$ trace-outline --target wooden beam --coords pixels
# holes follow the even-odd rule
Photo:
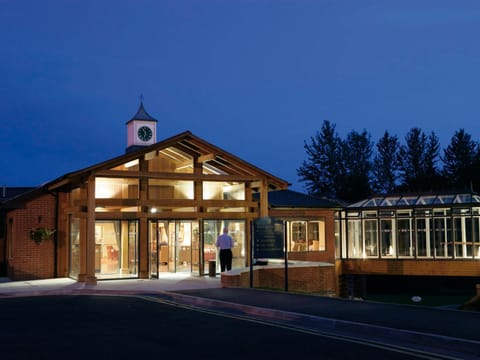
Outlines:
[[[148,213],[126,212],[106,212],[104,213],[96,213],[96,220],[125,220],[148,219],[161,219],[170,220],[181,219],[179,220],[188,219],[199,219],[197,220],[206,219],[246,219],[250,220],[257,217],[257,212],[211,212],[207,213],[185,212],[166,212]]]
[[[96,177],[125,178],[160,179],[172,180],[211,181],[224,181],[237,182],[256,181],[260,180],[260,176],[250,175],[221,175],[205,174],[183,173],[148,172],[146,171],[132,171],[110,170],[104,170],[96,173]]]
[[[214,160],[216,158],[216,154],[212,153],[208,153],[210,154],[203,155],[198,157],[197,161],[198,163],[202,163],[207,161]]]

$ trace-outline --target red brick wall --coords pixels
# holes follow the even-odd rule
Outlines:
[[[430,260],[422,260],[418,259],[412,260],[408,259],[398,260],[365,260],[361,259],[355,260],[341,260],[343,274],[388,275],[418,275],[441,276],[480,276],[480,264],[478,260],[462,260],[458,259],[454,260],[446,260],[442,259]]]
[[[13,280],[25,280],[51,278],[55,275],[54,268],[55,258],[54,251],[54,237],[37,245],[30,237],[30,231],[38,227],[43,227],[51,229],[55,229],[55,198],[51,195],[44,195],[30,201],[25,204],[25,208],[13,210],[7,213],[7,252],[7,276]]]
[[[334,266],[323,266],[313,265],[311,266],[301,266],[295,267],[293,266],[288,268],[288,288],[290,291],[313,292],[317,292],[329,294],[334,294],[336,291],[336,283]],[[253,276],[253,286],[258,287],[276,289],[285,289],[285,269],[283,266],[275,267],[266,267],[255,268]],[[234,273],[226,273],[221,275],[221,281],[222,287],[250,287],[250,275],[249,270]]]

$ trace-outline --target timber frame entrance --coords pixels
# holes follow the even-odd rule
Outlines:
[[[205,247],[207,234],[204,227],[216,223],[227,222],[234,232],[241,228],[242,236],[241,261],[247,266],[251,221],[258,217],[268,216],[268,192],[274,190],[286,190],[289,183],[274,176],[201,139],[187,131],[168,139],[79,171],[64,175],[45,186],[48,191],[57,195],[58,203],[57,233],[64,235],[65,250],[58,253],[59,275],[64,274],[82,282],[93,283],[103,276],[99,264],[99,256],[118,256],[118,275],[145,278],[158,275],[164,265],[168,271],[184,270],[201,275],[205,273],[206,259],[212,256],[210,249]],[[119,249],[121,238],[116,234],[117,247],[118,254],[98,253],[99,225],[103,221],[111,221],[119,223],[126,241]],[[179,243],[181,226],[190,232],[189,249]],[[167,248],[167,262],[163,253],[164,240],[158,232],[162,228],[168,231]],[[136,251],[130,246],[136,242]],[[252,194],[257,194],[255,201]]]

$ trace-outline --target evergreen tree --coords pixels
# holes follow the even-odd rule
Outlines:
[[[343,170],[337,184],[337,194],[339,198],[349,202],[353,202],[368,197],[371,193],[370,182],[372,165],[371,161],[373,145],[371,141],[371,137],[365,129],[362,133],[351,131],[347,136],[346,140],[342,142],[342,156]]]
[[[436,163],[439,157],[439,141],[437,136],[432,132],[430,136],[425,135],[421,129],[413,127],[406,136],[406,144],[400,147],[400,165],[402,181],[402,191],[419,191],[432,190],[440,187],[441,183]]]
[[[304,148],[308,157],[297,170],[300,181],[306,183],[306,191],[310,194],[337,196],[336,186],[338,177],[341,172],[341,141],[335,130],[335,125],[325,120],[320,131],[310,138],[310,143],[304,142]]]
[[[472,187],[475,180],[475,166],[478,158],[479,144],[473,141],[470,134],[466,133],[464,129],[459,129],[453,136],[449,145],[444,151],[443,161],[444,165],[443,170],[444,176],[449,186],[455,189],[469,189]]]
[[[378,193],[390,193],[395,191],[398,183],[399,173],[398,175],[399,167],[399,153],[400,145],[397,136],[391,136],[386,130],[384,134],[379,140],[376,145],[377,150],[374,158],[372,172],[373,176],[372,181],[372,190]]]

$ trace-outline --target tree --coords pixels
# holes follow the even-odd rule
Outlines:
[[[444,176],[449,186],[458,189],[470,189],[475,179],[475,166],[478,158],[479,144],[473,141],[470,134],[466,133],[464,129],[459,129],[454,134],[449,145],[444,151],[443,161],[444,165],[443,170]]]
[[[390,193],[395,191],[399,178],[399,153],[400,145],[397,136],[391,136],[386,130],[384,134],[379,140],[376,145],[377,150],[373,160],[372,175],[372,190],[379,193]]]
[[[353,202],[368,197],[371,193],[370,181],[372,165],[371,161],[373,145],[371,141],[371,136],[365,130],[361,133],[352,130],[347,136],[346,140],[342,142],[342,158],[343,168],[338,181],[337,196],[346,201]]]
[[[437,162],[439,158],[439,140],[433,131],[429,136],[425,135],[421,129],[413,127],[406,136],[406,144],[400,147],[400,166],[402,181],[402,191],[421,191],[438,189],[443,184],[437,168]]]
[[[310,143],[305,142],[304,147],[308,157],[297,170],[300,181],[306,183],[306,189],[309,194],[317,194],[337,196],[336,187],[338,177],[341,172],[340,168],[341,164],[341,141],[335,130],[335,125],[325,120],[320,131],[310,138]]]

